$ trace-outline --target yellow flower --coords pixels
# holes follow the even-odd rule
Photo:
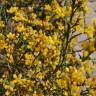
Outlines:
[[[15,74],[13,74],[13,78],[17,78],[17,75]]]
[[[66,59],[70,61],[70,60],[74,60],[72,59],[74,58],[72,54],[67,54],[66,57]]]
[[[94,30],[93,26],[87,25],[85,28],[85,32],[89,37],[93,37],[93,34]]]
[[[84,50],[83,53],[84,57],[88,56],[89,52]]]
[[[9,96],[10,94],[9,90],[8,92],[7,90],[5,93],[6,96]]]
[[[4,21],[1,21],[0,19],[0,26],[1,28],[5,27]]]
[[[38,96],[36,91],[34,91],[33,96]]]
[[[8,10],[7,11],[7,12],[12,14],[13,13],[18,11],[18,7],[12,7]]]
[[[12,54],[14,47],[14,45],[6,45],[4,46],[5,48],[8,53],[8,54]]]
[[[92,19],[92,23],[96,28],[96,18],[94,18]]]
[[[94,44],[92,47],[92,44],[89,48],[90,53],[91,52],[94,52],[95,50]]]
[[[14,62],[12,54],[7,53],[7,57],[6,58],[9,63],[13,63]]]
[[[53,0],[54,12],[57,14],[55,18],[63,17],[62,18],[65,16],[66,10],[65,6],[63,7],[62,7],[58,4],[57,0]]]
[[[88,43],[90,42],[85,41],[83,42],[82,43],[82,47],[85,49],[89,48],[88,47]]]
[[[26,53],[25,56],[25,64],[28,65],[32,64],[32,62],[34,58],[32,54]]]
[[[85,71],[89,73],[89,75],[92,71],[93,67],[91,60],[86,60],[83,64]]]
[[[1,49],[2,49],[6,47],[6,45],[4,40],[0,40],[0,46],[3,46],[1,47],[0,48]]]
[[[61,72],[59,69],[56,73],[57,78],[60,76]]]
[[[11,32],[10,31],[8,35],[7,33],[7,38],[11,40],[13,40],[15,38],[15,34],[14,34]]]
[[[44,74],[40,72],[35,76],[40,79],[44,78]]]
[[[31,14],[32,19],[36,19],[37,15],[34,13]]]
[[[65,72],[69,72],[69,68],[67,66],[65,69]]]
[[[44,9],[48,11],[51,11],[51,6],[47,4],[46,4]]]
[[[66,91],[63,92],[64,96],[68,96],[68,92]]]
[[[67,15],[65,16],[70,16],[70,15],[72,12],[72,7],[70,6],[69,5],[68,10],[66,10],[65,14]]]
[[[57,23],[59,30],[64,30],[64,26],[60,23],[57,22]]]
[[[77,86],[72,86],[74,85],[71,86],[72,96],[81,96],[77,94],[80,92],[80,88]]]
[[[24,13],[22,10],[20,10],[16,12],[14,17],[12,17],[13,20],[18,21],[29,21],[25,18]]]
[[[24,25],[20,22],[17,26],[18,27],[16,27],[18,32],[22,32],[26,30],[25,29]]]

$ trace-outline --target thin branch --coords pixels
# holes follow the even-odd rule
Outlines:
[[[78,33],[80,34],[77,34],[73,36],[69,39],[68,43],[73,39],[76,37],[79,37],[77,36],[82,35],[82,33]]]

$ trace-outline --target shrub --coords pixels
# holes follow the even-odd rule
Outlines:
[[[86,20],[85,20],[88,9],[86,6],[88,2],[85,0],[1,0],[0,7],[0,63],[1,68],[0,75],[0,94],[3,96],[88,96],[95,96],[96,92],[96,77],[92,75],[92,71],[94,67],[94,64],[90,56],[96,50],[94,35],[94,31],[95,33],[94,27],[89,24],[86,24]],[[88,39],[78,41],[78,37],[82,35],[86,35]],[[77,50],[76,46],[80,46]],[[80,51],[82,54],[81,56]]]

